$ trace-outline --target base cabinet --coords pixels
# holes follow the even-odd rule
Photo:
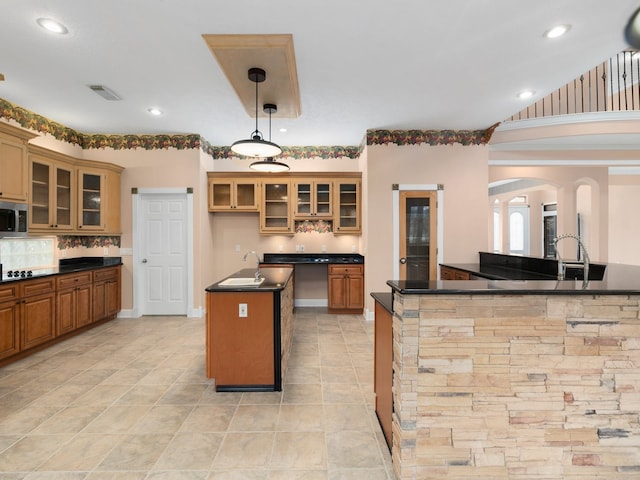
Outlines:
[[[83,271],[71,274],[54,275],[39,279],[27,279],[0,284],[0,366],[4,365],[30,354],[30,350],[36,351],[35,347],[42,348],[75,331],[92,323],[116,317],[121,307],[121,266],[116,266]]]
[[[120,293],[120,267],[107,268],[94,271],[93,296],[93,321],[98,321],[107,318],[115,317],[120,309],[121,300]]]
[[[0,287],[0,359],[9,357],[19,352],[20,348],[20,334],[20,308],[19,297],[16,284],[4,287]]]
[[[451,267],[441,266],[440,269],[440,274],[441,280],[471,280],[471,274],[466,271]]]
[[[363,265],[328,265],[328,307],[329,313],[362,313],[364,306],[364,269]]]
[[[57,321],[57,335],[61,335],[67,333],[92,322],[93,318],[92,311],[92,271],[87,271],[75,274],[64,275],[57,278],[57,294],[56,303],[57,313],[56,317]]]
[[[375,307],[374,376],[375,410],[388,446],[391,450],[392,444],[392,427],[393,405],[392,389],[393,383],[393,333],[392,329],[393,319],[392,313],[390,312],[376,300]]]
[[[20,349],[23,350],[29,349],[54,339],[56,335],[55,282],[52,277],[41,280],[21,283],[22,294],[20,340]]]

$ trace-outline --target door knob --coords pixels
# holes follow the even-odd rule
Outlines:
[[[147,259],[145,258],[140,261],[143,263],[147,263]]]
[[[407,260],[407,259],[403,257],[399,259],[399,262],[402,264],[406,264]]]

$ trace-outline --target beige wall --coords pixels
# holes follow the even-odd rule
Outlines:
[[[638,247],[640,236],[640,224],[638,212],[640,212],[640,175],[631,175],[627,176],[611,176],[609,187],[609,215],[611,220],[608,231],[609,239],[609,262],[640,265],[640,251]]]
[[[484,146],[464,146],[457,144],[446,146],[397,146],[393,145],[377,146],[368,146],[366,150],[366,166],[363,174],[366,181],[364,220],[365,229],[363,237],[366,255],[365,281],[367,310],[373,310],[373,302],[368,293],[376,291],[389,291],[386,281],[393,278],[393,227],[392,184],[440,184],[444,185],[443,204],[438,206],[444,213],[444,244],[440,246],[444,261],[457,263],[477,261],[477,251],[486,251],[488,218],[487,208],[488,170],[488,148]]]

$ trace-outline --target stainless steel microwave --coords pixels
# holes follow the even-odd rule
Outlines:
[[[26,237],[28,234],[28,223],[27,219],[28,209],[28,204],[23,204],[7,202],[0,202],[0,237]]]

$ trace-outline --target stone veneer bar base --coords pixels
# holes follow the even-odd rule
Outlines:
[[[393,463],[398,479],[466,479],[483,477],[487,479],[589,479],[640,478],[640,296],[592,295],[490,295],[453,294],[403,295],[395,292],[393,329],[394,373]]]

